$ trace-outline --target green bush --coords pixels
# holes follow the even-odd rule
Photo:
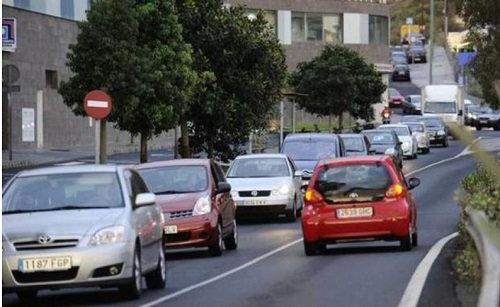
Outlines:
[[[461,216],[458,227],[459,236],[458,239],[458,247],[457,252],[453,259],[452,265],[454,273],[458,280],[470,282],[479,285],[481,278],[481,269],[479,256],[475,248],[475,244],[472,238],[467,231],[466,226],[468,222],[468,218],[465,212],[465,208],[470,207],[475,209],[484,211],[488,218],[500,228],[500,183],[496,181],[491,172],[488,172],[484,167],[479,165],[476,171],[466,176],[461,183],[461,187],[458,192],[458,199],[461,210]]]

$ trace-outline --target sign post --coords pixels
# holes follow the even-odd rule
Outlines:
[[[110,113],[112,108],[112,102],[111,98],[108,94],[103,91],[95,90],[90,92],[85,96],[84,101],[84,108],[88,116],[96,120],[97,124],[96,125],[95,137],[96,145],[96,154],[95,158],[96,164],[107,164],[106,141],[106,120],[105,120]]]

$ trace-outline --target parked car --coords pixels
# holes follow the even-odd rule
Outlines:
[[[421,95],[406,95],[402,103],[402,108],[403,114],[421,114]]]
[[[477,119],[475,122],[475,126],[476,130],[480,130],[483,128],[493,128],[495,131],[500,130],[500,110],[494,110],[490,108],[486,112],[477,115]]]
[[[280,153],[283,153],[290,157],[297,167],[302,173],[302,185],[307,185],[315,165],[320,160],[346,156],[344,142],[337,134],[317,133],[295,133],[286,136],[281,147]]]
[[[427,62],[427,58],[426,51],[423,45],[415,44],[410,44],[409,48],[407,50],[407,57],[408,63],[413,63],[418,62],[425,63]]]
[[[430,152],[430,146],[431,148],[429,135],[424,123],[420,122],[405,122],[404,124],[410,127],[412,133],[417,141],[417,147],[419,151],[425,154],[426,154]]]
[[[393,64],[392,81],[402,80],[405,81],[411,81],[410,70],[410,68],[408,64],[401,63]]]
[[[444,122],[440,117],[436,116],[423,116],[418,119],[418,121],[423,122],[425,125],[429,135],[429,139],[431,144],[440,144],[444,147],[448,147],[449,143],[448,142],[448,128]]]
[[[370,141],[371,146],[370,148],[374,150],[376,154],[383,154],[392,156],[395,160],[397,165],[401,168],[403,167],[403,152],[401,147],[402,143],[399,139],[398,135],[394,131],[390,130],[374,129],[362,130],[360,134],[366,135]]]
[[[86,286],[95,287],[118,287],[124,298],[137,298],[142,294],[141,281],[144,276],[148,289],[163,289],[166,283],[166,270],[163,243],[164,239],[163,232],[164,220],[154,194],[150,193],[144,181],[136,171],[127,166],[103,165],[83,165],[79,166],[50,167],[21,171],[12,178],[2,190],[2,224],[3,228],[2,249],[2,292],[16,292],[20,299],[33,299],[39,290]]]
[[[400,106],[401,106],[402,102],[404,98],[397,89],[393,88],[389,88],[389,107]]]
[[[417,216],[417,207],[410,190],[421,184],[419,178],[410,178],[406,183],[402,171],[389,156],[364,156],[362,157],[351,157],[322,161],[315,167],[313,175],[304,197],[305,206],[301,219],[304,250],[307,256],[314,255],[325,250],[328,244],[335,244],[344,242],[374,240],[399,241],[401,249],[407,251],[418,245]]]
[[[139,164],[135,166],[150,189],[155,194],[164,214],[165,219],[166,249],[195,247],[200,248],[208,247],[208,251],[211,256],[220,256],[224,246],[226,250],[235,250],[238,245],[238,234],[235,216],[236,212],[236,206],[230,194],[231,186],[227,181],[220,165],[210,159],[177,159]]]
[[[237,206],[237,217],[244,217],[254,216],[255,217],[273,215],[278,216],[284,214],[287,221],[294,222],[302,208],[302,199],[301,186],[302,172],[298,170],[291,159],[285,154],[270,154],[257,154],[237,156],[231,164],[227,172],[227,179],[232,188],[231,192],[234,200]]]
[[[376,152],[370,148],[371,146],[369,138],[365,135],[356,133],[350,133],[348,134],[339,134],[343,141],[345,146],[346,156],[360,156],[373,154]]]
[[[410,127],[404,124],[385,124],[378,127],[377,129],[382,129],[393,130],[397,134],[400,141],[402,141],[402,146],[403,156],[412,159],[418,158],[417,157],[418,150],[416,137],[412,133]]]

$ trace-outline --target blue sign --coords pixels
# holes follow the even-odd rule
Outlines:
[[[16,27],[16,19],[14,18],[2,18],[2,50],[5,51],[13,52],[17,46]]]
[[[457,60],[459,67],[462,67],[470,63],[475,56],[476,56],[477,52],[459,52],[458,55]]]

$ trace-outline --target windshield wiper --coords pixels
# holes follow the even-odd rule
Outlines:
[[[168,190],[166,191],[157,192],[154,194],[159,195],[175,194],[179,194],[188,193],[188,191],[171,190]]]

